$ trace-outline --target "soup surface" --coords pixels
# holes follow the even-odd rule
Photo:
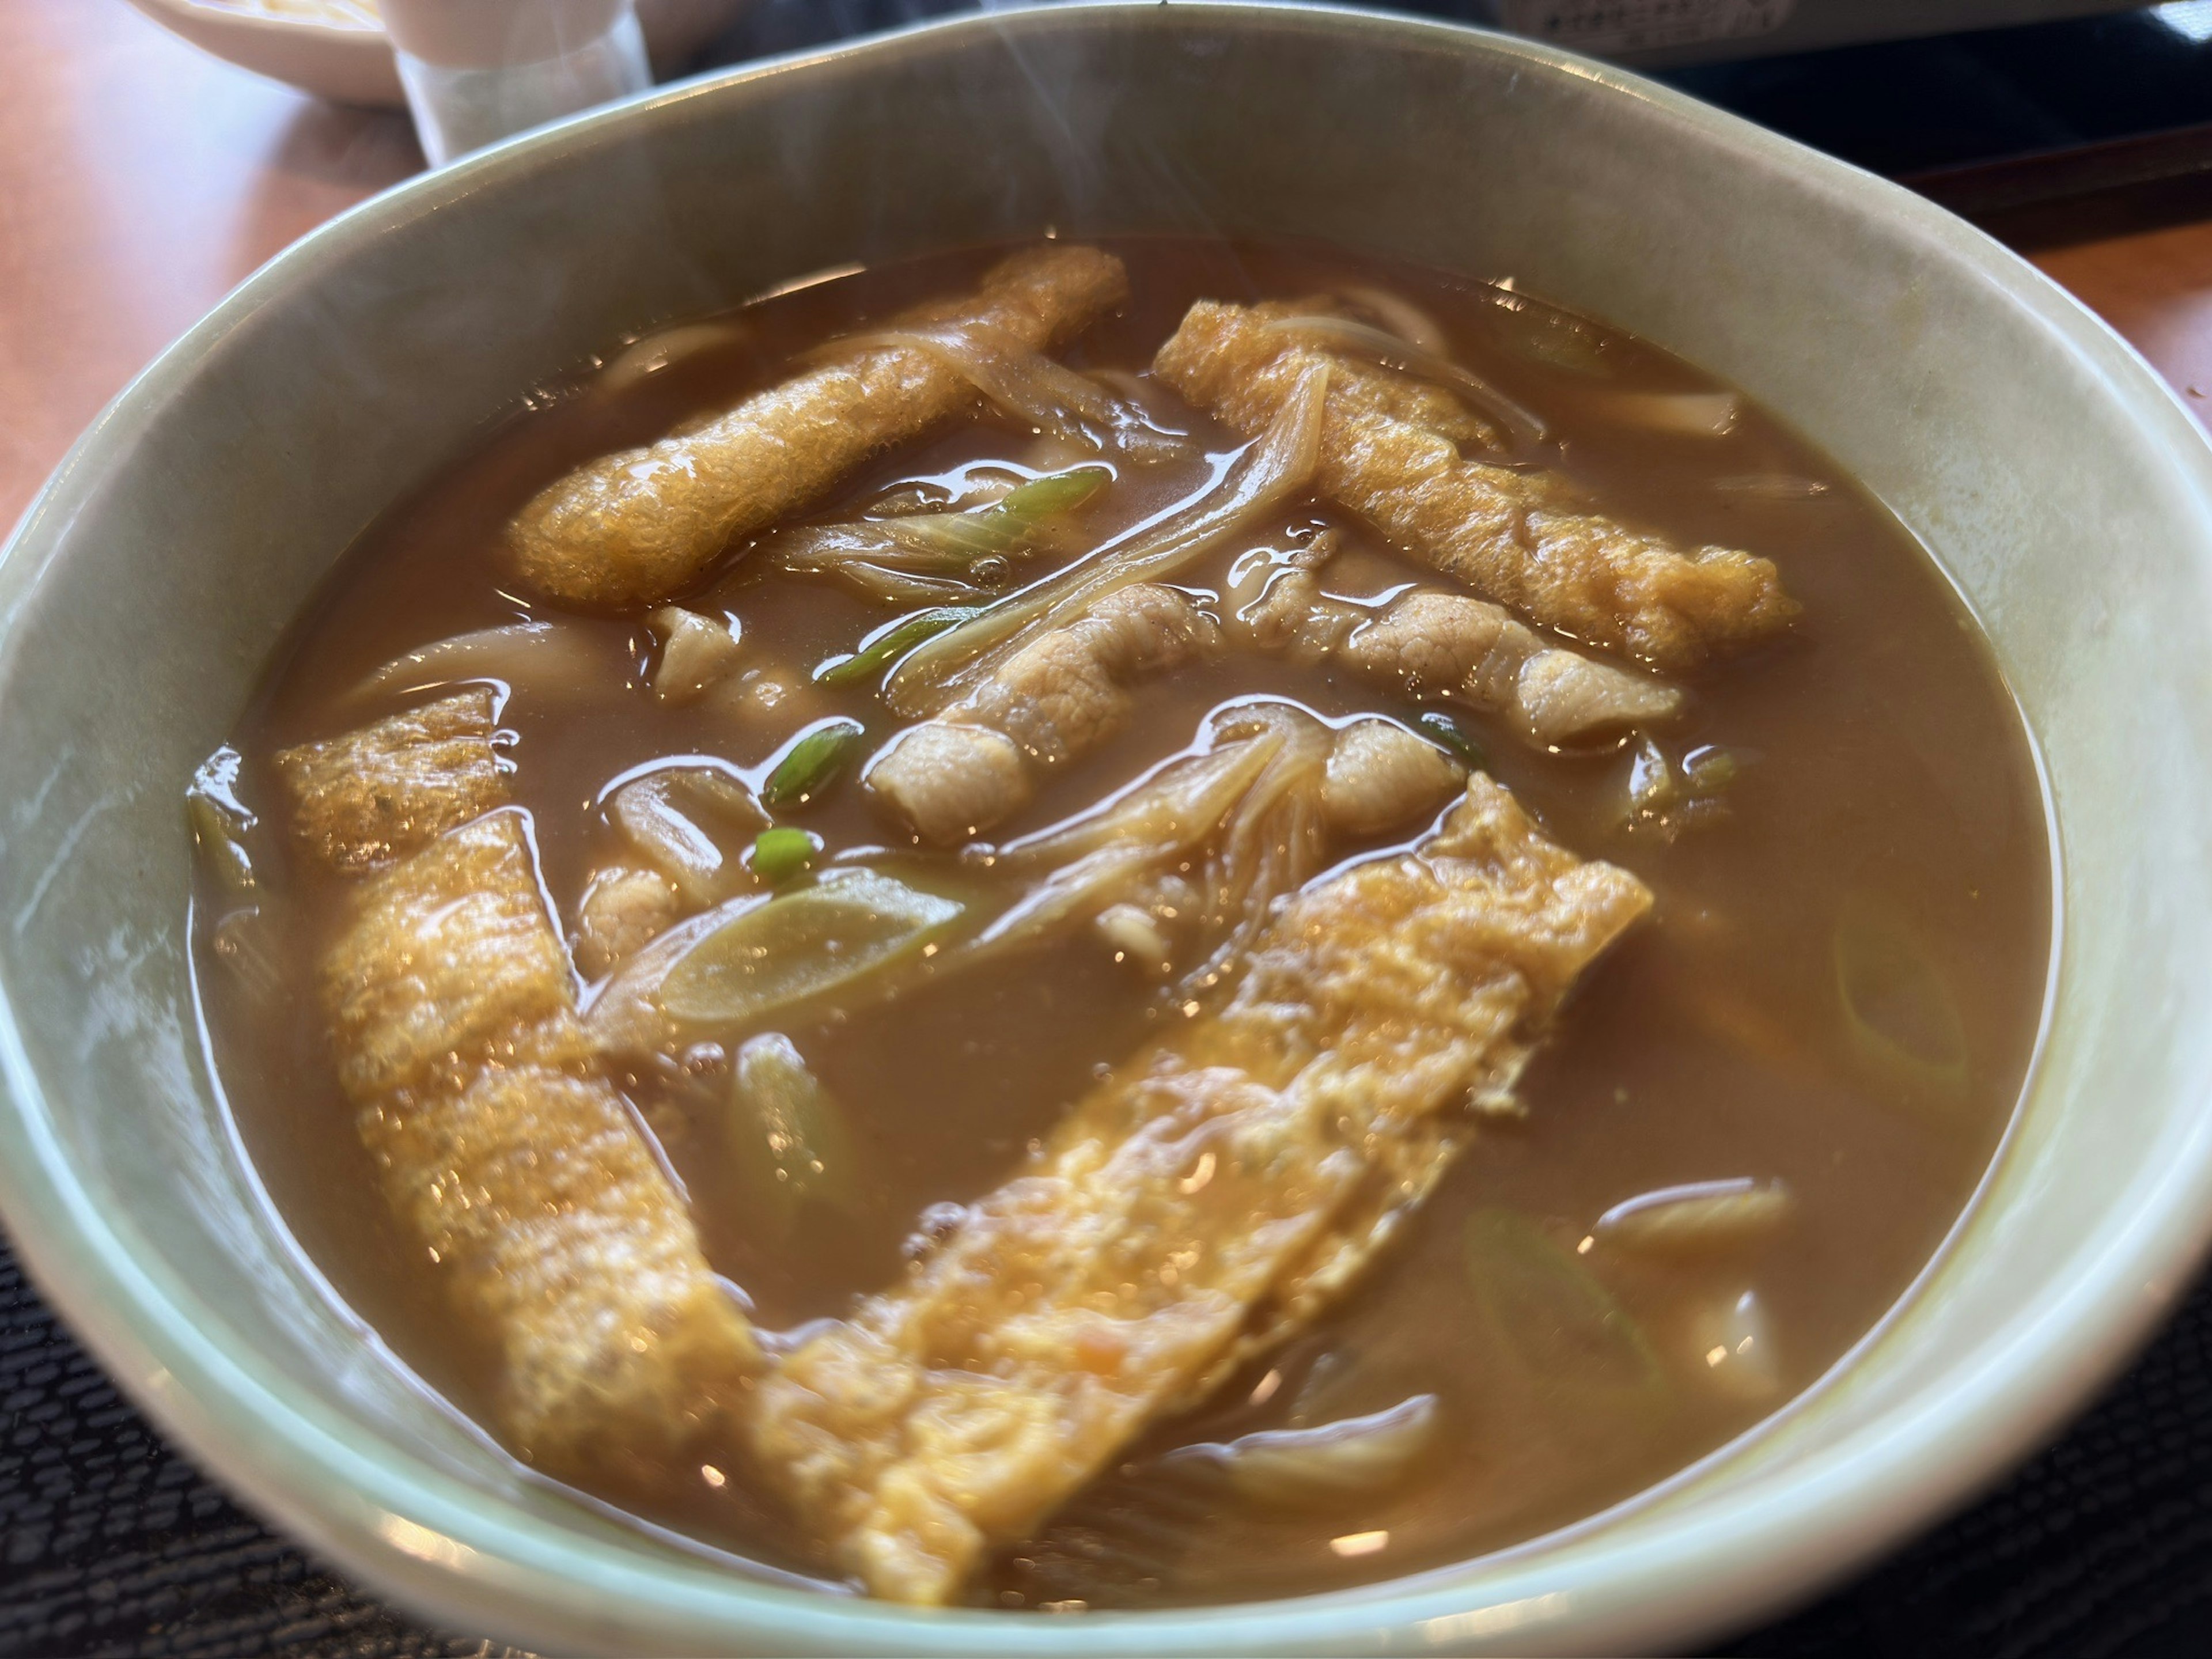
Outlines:
[[[902,308],[972,292],[1000,254],[983,251],[816,283],[636,346],[527,399],[476,449],[385,516],[340,564],[195,790],[199,981],[227,1095],[277,1208],[343,1296],[426,1383],[548,1472],[751,1564],[894,1595],[1053,1609],[1226,1601],[1374,1580],[1513,1544],[1625,1500],[1747,1429],[1814,1382],[1884,1315],[1939,1248],[1996,1148],[2033,1051],[2048,955],[2049,852],[2033,763],[2018,714],[1972,623],[1914,541],[1849,477],[1753,405],[1659,350],[1502,288],[1312,248],[1159,240],[1115,244],[1128,295],[1049,349],[1089,392],[988,338],[947,415],[881,444],[765,529],[744,529],[652,591],[553,598],[509,526],[571,471],[867,349],[934,374],[975,342]],[[1056,1401],[1043,1435],[1061,1450],[981,1498],[998,1442],[962,1444],[979,1470],[933,1522],[886,1523],[889,1477],[805,1473],[892,1407],[823,1407],[836,1343],[947,1342],[899,1322],[949,1250],[1005,1277],[1008,1244],[976,1218],[1067,1150],[1070,1109],[1115,1122],[1153,1051],[1206,1055],[1256,951],[1297,950],[1281,917],[1360,875],[1445,858],[1468,762],[1517,799],[1568,866],[1629,872],[1549,1001],[1525,965],[1493,977],[1519,997],[1431,1122],[1369,1130],[1411,1149],[1340,1275],[1303,1298],[1208,1280],[1210,1336],[1188,1301],[1033,1355],[985,1285],[971,1317],[993,1333],[927,1373]],[[653,1158],[750,1353],[731,1402],[671,1405],[670,1453],[582,1462],[538,1449],[514,1403],[515,1329],[581,1345],[589,1292],[526,1282],[540,1244],[422,1222],[465,1172],[466,1134],[409,1164],[483,1073],[363,1085],[349,996],[384,995],[348,943],[398,856],[317,859],[278,755],[489,686],[499,792],[517,807],[592,1041],[566,1073],[610,1081]],[[1796,618],[1705,651],[1541,624],[1530,648],[1571,676],[1608,660],[1595,714],[1537,698],[1529,670],[1387,673],[1362,646],[1409,598],[1479,592],[1353,507],[1297,418],[1364,386],[1406,402],[1438,441],[1682,548],[1736,548],[1772,561]],[[987,720],[970,679],[934,689],[912,673],[1032,584],[1116,556],[1149,551],[1180,643],[1085,658],[1105,712],[1053,755],[991,735],[1040,708],[1033,686]],[[1285,301],[1273,335],[1336,366],[1255,415],[1231,393],[1193,402],[1153,362],[1197,301]],[[1189,1141],[1142,1239],[1145,1272],[1173,1284],[1177,1229],[1223,1257],[1288,1214],[1243,1143]],[[944,830],[875,757],[931,708],[988,762]],[[1042,1232],[1113,1252],[1128,1166],[1109,1163],[1048,1193]],[[1390,722],[1376,751],[1416,779],[1404,799],[1328,793],[1359,716]],[[1173,1376],[1109,1410],[1060,1373],[1094,1364],[1103,1376]],[[1178,1211],[1220,1170],[1255,1183],[1246,1211]],[[477,1107],[503,1159],[556,1153]],[[1080,623],[1108,600],[1075,595],[1016,642]],[[1384,986],[1370,939],[1345,969],[1353,986]],[[934,1456],[919,1415],[902,1419],[902,1456]],[[862,655],[895,618],[951,608]],[[590,1209],[564,1188],[529,1225]],[[614,996],[642,1012],[607,1039]]]

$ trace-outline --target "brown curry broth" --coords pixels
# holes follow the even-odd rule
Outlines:
[[[1689,715],[1663,734],[1670,756],[1712,742],[1758,756],[1729,793],[1729,816],[1668,842],[1619,828],[1625,755],[1537,756],[1474,718],[1495,771],[1570,847],[1633,868],[1660,896],[1656,916],[1595,973],[1523,1087],[1527,1121],[1486,1130],[1392,1255],[1328,1322],[1190,1420],[1163,1425],[1036,1547],[1015,1549],[975,1594],[994,1602],[1154,1602],[1293,1592],[1387,1576],[1508,1545],[1621,1500],[1726,1440],[1820,1376],[1893,1304],[1953,1224],[2001,1137],[2033,1046],[2049,939],[2049,855],[2039,794],[2021,722],[1971,621],[1911,538],[1831,464],[1754,407],[1721,440],[1662,436],[1607,423],[1589,404],[1596,388],[1707,389],[1713,382],[1643,343],[1602,334],[1598,378],[1514,349],[1529,327],[1483,290],[1424,271],[1312,250],[1157,240],[1122,245],[1137,301],[1071,355],[1079,364],[1142,368],[1193,298],[1291,295],[1355,280],[1395,288],[1444,321],[1461,359],[1540,411],[1565,438],[1565,465],[1622,517],[1775,556],[1807,616],[1793,638],[1701,677]],[[1085,938],[845,1018],[819,1012],[784,1025],[851,1116],[869,1204],[860,1218],[810,1213],[794,1240],[770,1249],[736,1212],[713,1118],[656,1085],[636,1092],[690,1191],[708,1255],[774,1328],[830,1316],[901,1272],[900,1245],[927,1204],[970,1199],[999,1182],[1091,1074],[1146,1040],[1146,988]],[[413,647],[529,613],[501,562],[501,526],[522,499],[562,471],[767,381],[793,349],[973,276],[980,252],[864,274],[788,294],[753,309],[744,341],[684,362],[611,398],[574,386],[538,398],[364,536],[293,631],[238,730],[248,802],[276,810],[269,755],[377,712],[337,700],[369,671]],[[748,663],[776,665],[799,691],[748,722],[656,705],[641,684],[651,643],[640,616],[580,620],[624,646],[638,672],[580,713],[509,701],[516,798],[532,811],[548,884],[570,918],[587,868],[612,843],[593,806],[606,780],[659,756],[711,754],[751,771],[811,719],[851,713],[879,740],[896,728],[870,687],[825,693],[805,677],[890,614],[822,582],[749,579],[740,557],[702,582],[742,617]],[[1771,1244],[1703,1268],[1657,1268],[1600,1249],[1584,1257],[1648,1334],[1671,1379],[1666,1401],[1613,1422],[1508,1365],[1472,1309],[1464,1262],[1467,1215],[1479,1205],[1516,1210],[1571,1247],[1609,1205],[1658,1186],[1747,1175],[1785,1179],[1799,1200],[1794,1222]],[[329,1071],[317,1015],[303,996],[258,1018],[203,958],[218,1059],[242,1131],[282,1213],[344,1297],[434,1388],[480,1413],[492,1362],[444,1312],[435,1270],[390,1222]],[[1404,1490],[1314,1513],[1270,1515],[1146,1472],[1163,1449],[1292,1422],[1317,1360],[1328,1376],[1321,1417],[1378,1409],[1420,1388],[1437,1393],[1449,1431]],[[1839,904],[1872,892],[1917,920],[1957,1000],[1972,1057],[1971,1098],[1940,1109],[1908,1102],[1854,1054],[1838,1007],[1829,940]],[[1207,710],[1232,696],[1286,695],[1327,715],[1410,708],[1348,676],[1238,657],[1141,690],[1127,730],[1056,780],[1003,838],[1057,819],[1189,742]],[[1685,1328],[1693,1304],[1751,1287],[1765,1304],[1785,1380],[1773,1400],[1748,1404],[1714,1391]],[[655,1490],[609,1495],[743,1555],[799,1567],[756,1504],[682,1469]],[[980,418],[878,461],[823,511],[834,519],[890,483],[1025,450],[1027,437]],[[1310,508],[1278,526],[1342,523],[1359,544],[1323,580],[1353,594],[1433,577],[1337,514]],[[850,781],[797,818],[838,848],[896,842]],[[1189,471],[1118,486],[1092,525],[1132,521],[1195,484]],[[276,873],[298,915],[299,984],[334,894],[296,867]],[[1824,495],[1780,501],[1716,489],[1715,478],[1766,471],[1821,480]],[[1101,1516],[1167,1540],[1099,1565],[1081,1549]],[[1330,1538],[1387,1528],[1388,1547],[1344,1559]],[[1194,590],[1218,586],[1226,555],[1178,578]],[[1194,416],[1216,452],[1235,439]]]

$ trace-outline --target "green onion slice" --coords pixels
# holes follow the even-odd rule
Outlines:
[[[771,770],[761,791],[761,800],[770,808],[778,811],[808,802],[823,793],[842,769],[865,732],[860,721],[846,718],[835,718],[817,724],[794,740]]]

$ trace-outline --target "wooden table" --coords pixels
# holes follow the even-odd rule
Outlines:
[[[0,103],[0,525],[13,524],[77,434],[142,366],[257,266],[315,224],[421,167],[422,159],[403,116],[331,107],[229,68],[173,40],[118,0],[0,0],[0,58],[10,79]],[[2036,261],[2106,318],[2201,408],[2212,391],[2212,222],[2139,230],[2043,248]],[[386,1651],[413,1642],[400,1626],[378,1624]],[[0,1400],[0,1482],[6,1480],[8,1407]],[[122,1650],[139,1644],[132,1632],[116,1627],[103,1638]],[[294,1565],[292,1583],[330,1585],[309,1567]],[[331,1615],[358,1633],[375,1613]],[[322,1604],[351,1595],[339,1586],[314,1591]],[[291,1553],[265,1542],[270,1559]]]

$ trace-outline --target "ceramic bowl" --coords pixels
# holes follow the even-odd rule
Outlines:
[[[154,365],[82,438],[21,528],[0,569],[0,1200],[36,1279],[110,1370],[176,1439],[246,1500],[352,1574],[452,1626],[563,1650],[1046,1655],[1629,1649],[1680,1644],[1761,1615],[1931,1520],[2039,1442],[2124,1358],[2190,1274],[2212,1218],[2212,453],[2185,411],[2123,343],[2026,264],[1912,195],[1650,84],[1531,44],[1412,21],[1310,8],[1174,3],[990,14],[702,80],[520,139],[366,204],[275,260]],[[229,726],[285,625],[365,524],[480,435],[520,393],[626,335],[718,307],[814,270],[1054,228],[1064,234],[1214,231],[1317,239],[1520,283],[1656,341],[1762,398],[1865,481],[1922,537],[1987,628],[2042,749],[2063,867],[2063,942],[2044,1042],[2016,1128],[1966,1219],[1907,1302],[1811,1395],[1656,1492],[1517,1550],[1384,1584],[1264,1604],[1107,1617],[915,1612],[748,1579],[532,1481],[407,1384],[272,1221],[223,1113],[188,994],[182,785]]]

